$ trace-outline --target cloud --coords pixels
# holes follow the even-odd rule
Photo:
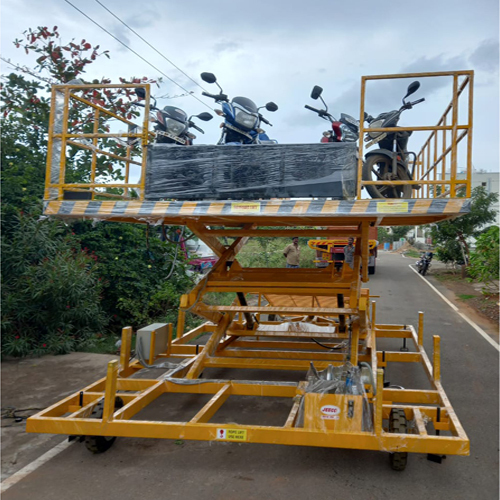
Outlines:
[[[498,39],[489,39],[483,41],[474,51],[469,58],[470,63],[476,68],[487,72],[497,72],[499,67],[499,43]]]
[[[214,44],[213,49],[216,53],[230,52],[234,52],[240,48],[241,46],[242,45],[236,42],[224,39],[223,39]]]
[[[365,109],[372,115],[398,108],[408,86],[415,78],[375,80],[367,82],[365,100]],[[402,74],[432,72],[454,71],[468,67],[466,56],[455,56],[447,57],[443,54],[430,58],[423,56],[400,68],[397,73]],[[339,115],[341,111],[356,115],[360,105],[360,81],[356,78],[342,94],[332,100],[327,100],[333,98],[328,93],[328,89],[325,89],[324,96],[334,116]],[[424,89],[426,97],[443,88],[450,85],[451,77],[438,77],[436,78],[420,78],[421,83],[420,94]]]
[[[133,33],[121,24],[115,23],[111,29],[109,29],[110,33],[111,33],[119,40],[129,47],[131,47],[131,40],[130,35]],[[124,52],[129,50],[120,43],[115,40],[117,47],[117,52]]]
[[[157,14],[151,10],[146,11],[141,11],[140,13],[136,14],[125,19],[125,22],[130,26],[134,28],[146,28],[150,27],[154,25],[157,18]]]

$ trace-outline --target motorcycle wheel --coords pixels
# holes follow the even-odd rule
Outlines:
[[[422,274],[424,277],[428,269],[428,265],[424,265],[422,269],[421,275]]]
[[[391,180],[411,180],[411,179],[405,167],[398,163],[397,170],[397,175],[395,179],[391,172],[392,168],[392,162],[387,156],[380,154],[369,156],[363,164],[362,176],[363,180],[373,181],[382,180],[380,181]],[[412,185],[406,185],[393,186],[383,185],[370,185],[366,187],[367,191],[372,198],[411,198],[412,190]]]

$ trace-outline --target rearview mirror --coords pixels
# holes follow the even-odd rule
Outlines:
[[[315,100],[316,100],[321,96],[323,89],[319,86],[314,86],[314,87],[311,93],[311,98]]]
[[[418,81],[414,81],[408,86],[407,93],[403,99],[403,100],[407,98],[409,96],[414,93],[418,90],[420,86],[420,82]]]
[[[206,112],[204,112],[198,115],[197,114],[197,119],[198,118],[203,121],[210,121],[213,117],[210,113]]]
[[[267,111],[274,112],[278,110],[278,106],[273,102],[268,102],[265,107]]]
[[[145,99],[146,97],[146,90],[143,88],[137,87],[136,89],[135,87],[135,92],[139,99]]]
[[[206,82],[211,84],[216,82],[216,78],[214,74],[206,72],[202,72],[201,75],[202,80]]]

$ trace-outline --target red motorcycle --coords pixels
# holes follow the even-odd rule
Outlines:
[[[315,100],[320,98],[326,109],[317,109],[305,104],[305,108],[317,113],[319,117],[331,122],[331,131],[327,131],[323,132],[323,136],[321,142],[325,143],[330,142],[356,142],[359,137],[359,121],[351,116],[341,112],[340,120],[335,119],[328,111],[328,108],[325,102],[321,96],[323,89],[315,85],[311,93],[311,98]]]

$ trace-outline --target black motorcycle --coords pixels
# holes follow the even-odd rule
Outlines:
[[[181,109],[173,106],[166,106],[162,109],[158,108],[156,98],[152,97],[154,104],[150,104],[150,121],[154,123],[155,136],[155,143],[165,143],[181,145],[192,145],[196,136],[188,130],[193,128],[204,134],[204,131],[192,122],[192,118],[197,118],[203,121],[210,121],[213,117],[210,113],[206,112],[188,117],[186,113]],[[146,95],[144,88],[137,88],[136,93],[139,99],[144,99]],[[134,105],[144,107],[143,103],[135,102]]]
[[[411,131],[392,132],[369,131],[365,137],[366,149],[378,143],[378,149],[366,153],[362,174],[363,180],[372,181],[392,181],[413,180],[414,170],[416,163],[416,154],[407,150],[408,139],[412,133]],[[380,114],[375,118],[365,113],[365,119],[369,124],[369,128],[383,128],[396,127],[401,115],[404,110],[411,109],[415,105],[424,101],[424,97],[411,103],[404,100],[419,89],[420,83],[416,81],[409,85],[407,93],[402,101],[403,105],[400,109]],[[421,188],[418,184],[396,185],[392,186],[372,184],[365,187],[372,198],[411,198],[412,190]],[[413,166],[410,173],[408,164],[410,155],[413,155]]]
[[[419,261],[416,262],[416,266],[419,273],[424,276],[430,268],[431,266],[431,262],[433,257],[433,253],[431,252],[424,252],[421,256]]]

